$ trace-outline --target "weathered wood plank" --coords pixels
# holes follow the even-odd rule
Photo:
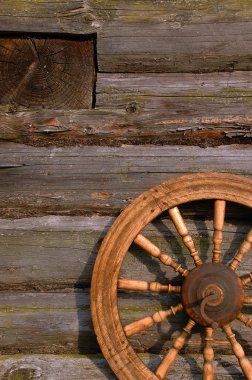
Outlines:
[[[164,74],[154,74],[150,73],[140,74],[98,74],[96,92],[96,104],[98,108],[125,109],[131,102],[135,102],[136,112],[145,111],[158,111],[162,113],[169,110],[170,116],[180,115],[198,117],[222,115],[224,117],[231,117],[245,115],[249,117],[251,113],[244,112],[250,100],[251,94],[252,72],[240,72],[226,73],[223,72],[203,74],[174,73]],[[231,106],[234,100],[238,102],[236,111],[234,111],[239,113],[234,115]],[[197,102],[201,103],[201,107],[197,107]],[[182,104],[186,102],[190,104]]]
[[[99,347],[93,330],[90,313],[89,290],[68,292],[0,292],[0,327],[1,331],[0,354],[30,353],[94,353],[99,352]],[[131,337],[130,342],[137,352],[163,353],[171,345],[171,341],[177,336],[186,323],[188,317],[182,312],[175,317],[171,317],[158,324],[153,326],[145,332]],[[121,293],[118,297],[120,316],[123,325],[127,324],[152,314],[158,310],[165,309],[180,302],[178,296],[151,294]],[[232,324],[234,331],[238,331],[238,337],[247,353],[251,355],[252,331],[239,322],[235,320]],[[202,328],[196,328],[193,333],[183,352],[190,353],[200,353],[201,342]],[[231,353],[229,345],[217,341],[214,346],[218,353]],[[215,333],[215,339],[225,341],[225,336],[219,328]],[[251,312],[247,307],[247,316]]]
[[[41,290],[49,289],[89,287],[95,259],[102,240],[115,218],[98,216],[88,217],[65,217],[50,216],[39,218],[30,218],[10,221],[6,220],[0,220],[0,290],[35,289]],[[163,265],[151,257],[136,245],[132,245],[129,253],[126,257],[121,270],[121,276],[130,279],[140,279],[148,281],[166,281],[175,277],[173,270]],[[172,222],[166,216],[145,227],[143,234],[163,250],[170,253],[174,260],[185,266],[192,268],[193,262],[181,241]],[[244,239],[249,228],[249,221],[230,221],[230,214],[234,208],[227,207],[227,218],[223,232],[223,259],[225,263],[230,261]],[[193,216],[193,220],[186,219],[189,230],[194,239],[203,260],[211,260],[213,247],[212,238],[213,229],[211,220],[202,219],[202,216]],[[247,255],[238,271],[239,275],[252,272],[252,260],[250,255]],[[202,207],[201,214],[205,214]]]
[[[7,143],[1,145],[1,158],[2,162],[0,182],[1,206],[1,215],[6,217],[56,214],[67,215],[86,214],[92,212],[102,213],[107,215],[116,213],[142,192],[163,181],[186,173],[218,171],[235,173],[251,177],[251,157],[252,151],[250,146],[235,146],[203,149],[196,147],[182,147],[124,146],[120,148],[98,147],[46,148],[37,148]]]
[[[252,72],[235,72],[234,73],[188,74],[98,74],[96,90],[96,109],[89,111],[56,111],[48,110],[28,112],[20,109],[19,112],[11,113],[9,107],[1,107],[2,111],[0,115],[0,140],[11,140],[36,145],[66,145],[75,144],[100,145],[117,145],[123,143],[167,143],[192,144],[199,143],[218,144],[228,142],[238,138],[245,143],[252,135],[251,91],[252,77]]]
[[[82,355],[78,356],[50,355],[35,355],[27,356],[16,355],[14,356],[0,357],[0,375],[3,380],[8,379],[11,375],[22,376],[22,379],[29,376],[33,379],[52,380],[69,380],[69,378],[76,380],[84,379],[87,380],[103,380],[107,379],[114,380],[116,379],[105,360],[101,355]],[[184,380],[201,379],[203,362],[201,355],[194,354],[189,356],[183,356],[179,355],[169,373],[169,378],[173,379]],[[216,356],[215,361],[215,374],[217,379],[229,380],[227,379],[239,380],[244,379],[235,357],[231,355]],[[154,371],[160,361],[160,356],[152,354],[141,354],[140,357],[145,364]]]
[[[61,0],[47,1],[32,1],[17,0],[5,1],[1,4],[0,19],[1,30],[6,31],[17,30],[25,32],[92,33],[98,33],[98,56],[99,70],[107,72],[134,72],[153,71],[157,72],[172,71],[176,72],[185,71],[196,71],[247,70],[251,69],[251,55],[252,35],[251,31],[252,13],[251,2],[235,0],[221,1],[217,6],[214,0],[206,2],[193,0],[168,2],[158,1],[154,2],[150,0],[129,2],[122,0],[107,1],[103,0],[78,0],[67,2]]]
[[[249,115],[251,107],[245,103],[242,105],[240,100],[236,103],[234,99],[229,107],[230,114],[240,116],[231,116],[218,114],[218,105],[215,101],[214,109],[216,117],[212,117],[210,105],[205,116],[194,117],[193,115],[185,115],[189,108],[179,109],[179,103],[175,104],[171,116],[167,110],[160,113],[157,109],[145,111],[138,108],[138,104],[143,104],[143,100],[139,99],[128,101],[121,105],[121,109],[106,110],[96,109],[85,112],[72,111],[70,114],[65,111],[54,111],[48,110],[44,111],[9,113],[0,112],[0,141],[13,141],[35,146],[60,146],[79,145],[118,146],[122,144],[175,144],[184,145],[217,146],[223,144],[242,143],[249,144],[251,140],[251,129],[252,121]],[[187,108],[185,97],[180,104]],[[220,103],[220,111],[227,112]],[[188,108],[194,105],[188,102]],[[175,103],[175,97],[171,100]],[[194,114],[198,114],[196,108]]]

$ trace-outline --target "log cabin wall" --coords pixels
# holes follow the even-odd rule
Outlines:
[[[0,79],[2,88],[9,88],[13,72],[17,72],[15,84],[9,97],[1,90],[0,111],[1,198],[0,209],[0,317],[1,336],[0,345],[0,373],[1,379],[66,379],[111,379],[115,377],[102,357],[93,331],[90,314],[89,292],[93,264],[102,239],[118,214],[139,194],[162,181],[182,174],[214,171],[229,172],[251,177],[252,98],[251,93],[252,71],[252,5],[250,1],[160,0],[135,1],[131,0],[75,0],[67,2],[58,0],[4,0],[0,6],[0,39],[10,39],[11,46],[1,43]],[[76,96],[82,76],[76,69],[72,53],[64,55],[64,68],[61,75],[52,71],[50,78],[57,78],[53,83],[55,94],[46,103],[47,95],[35,101],[30,82],[36,73],[32,62],[31,70],[19,76],[22,64],[32,51],[19,48],[24,38],[31,41],[37,38],[50,45],[52,39],[86,41],[89,45],[79,66],[87,73],[83,83],[92,89],[84,102],[82,92]],[[182,327],[185,319],[183,315],[178,319],[170,319],[151,329],[150,333],[136,335],[129,340],[145,362],[155,366],[159,353],[165,351]],[[185,207],[183,211],[192,235],[196,237],[200,251],[205,259],[211,256],[212,206],[208,201]],[[123,325],[167,306],[172,300],[166,296],[121,294],[119,303]],[[171,277],[171,273],[133,246],[122,268],[122,275],[127,278],[139,278],[154,281]],[[246,234],[251,219],[247,210],[229,206],[227,213],[227,222],[224,228],[224,261],[228,262]],[[145,234],[165,250],[171,250],[179,262],[192,266],[171,223],[165,216],[146,228]],[[171,373],[174,378],[194,378],[202,368],[200,330],[193,335]],[[218,343],[216,373],[219,378],[241,378],[236,361],[228,346]],[[251,355],[252,333],[239,325],[239,337],[247,353]],[[248,256],[239,274],[251,272],[252,260]],[[46,79],[39,75],[42,89]]]

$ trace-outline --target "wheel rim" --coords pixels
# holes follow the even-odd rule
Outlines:
[[[131,346],[127,338],[128,334],[121,324],[117,302],[117,288],[120,268],[128,249],[133,241],[143,247],[146,242],[141,237],[140,231],[149,223],[163,212],[169,210],[170,215],[177,229],[189,251],[197,267],[201,265],[201,260],[181,220],[177,206],[192,201],[206,199],[214,199],[220,202],[231,201],[245,206],[252,207],[252,181],[242,177],[227,174],[212,173],[183,176],[179,178],[165,182],[147,191],[141,195],[126,208],[116,220],[103,242],[97,257],[93,273],[91,288],[91,309],[94,328],[102,351],[109,364],[119,379],[159,379],[164,377],[172,355],[176,357],[181,344],[183,345],[196,322],[191,318],[181,332],[179,344],[172,351],[168,359],[161,364],[155,374],[144,365]],[[231,329],[228,324],[222,324],[236,356],[243,356],[239,359],[242,370],[249,379],[251,367],[249,363],[242,353],[236,342]],[[207,324],[206,331],[206,342],[204,352],[204,374],[209,373],[209,379],[213,378],[212,351],[211,342],[213,330]],[[213,261],[217,264],[220,260],[220,251],[221,229],[216,221],[217,228],[215,228]],[[170,263],[178,273],[186,276],[185,269],[176,267],[176,263]],[[238,310],[236,314],[244,324],[249,324],[245,316]],[[179,304],[176,310],[169,310],[168,315],[175,313],[183,308],[182,304]],[[239,257],[233,261],[231,270],[235,270],[239,261]],[[168,259],[159,255],[159,259],[163,262]],[[223,212],[221,205],[219,205],[219,215]]]

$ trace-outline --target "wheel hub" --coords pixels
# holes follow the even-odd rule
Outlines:
[[[193,269],[186,278],[182,287],[182,302],[185,310],[194,321],[204,326],[210,326],[214,328],[227,324],[236,318],[242,307],[244,299],[244,293],[240,279],[232,270],[221,263],[206,263]]]

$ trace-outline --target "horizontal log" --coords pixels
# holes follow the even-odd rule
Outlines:
[[[95,259],[103,238],[114,221],[114,218],[98,216],[86,217],[74,217],[48,216],[48,217],[13,220],[0,220],[0,289],[25,290],[29,289],[46,290],[52,289],[89,287]],[[164,265],[150,255],[134,243],[124,261],[121,271],[121,276],[125,279],[166,282],[173,279],[177,275],[171,268]],[[177,233],[171,221],[166,216],[146,226],[142,233],[163,251],[171,255],[174,261],[185,267],[192,268],[193,262]],[[202,220],[202,216],[193,216],[193,220],[186,219],[187,225],[203,260],[211,260],[213,245],[212,238],[213,230],[212,221]],[[230,261],[245,237],[249,227],[248,222],[231,220],[229,215],[223,229],[222,259],[226,263]],[[251,255],[247,255],[244,259],[242,264],[237,271],[240,275],[250,273],[252,269]]]
[[[28,2],[23,0],[6,1],[2,4],[0,14],[1,31],[10,31],[60,33],[92,34],[97,33],[98,64],[100,71],[109,72],[141,72],[145,71],[160,72],[171,71],[175,72],[196,71],[247,70],[251,69],[251,54],[252,36],[251,32],[252,14],[252,7],[249,1],[230,0],[223,2],[216,7],[215,1],[211,0],[207,2],[194,0],[173,2],[165,2],[159,1],[154,3],[150,0],[130,2],[123,0],[104,1],[98,0],[87,1],[75,0],[68,3],[58,0],[48,2],[32,0]]]
[[[134,110],[129,109],[131,105],[135,104],[135,112],[160,112],[164,118],[164,112],[167,112],[167,117],[190,117],[194,118],[221,117],[229,118],[242,116],[251,117],[249,106],[251,95],[252,72],[238,72],[228,73],[223,72],[219,73],[197,74],[182,73],[156,74],[149,73],[141,74],[98,74],[96,92],[96,105],[98,108],[123,109],[129,112]],[[236,102],[236,110],[232,109],[234,101]],[[248,105],[248,112],[245,110]]]
[[[35,353],[95,353],[100,351],[93,329],[90,314],[90,302],[88,289],[81,291],[76,289],[75,291],[49,292],[0,292],[0,327],[1,331],[0,354]],[[132,347],[138,352],[164,353],[171,344],[172,340],[179,334],[189,318],[181,311],[177,316],[170,317],[146,330],[129,338]],[[123,326],[161,310],[165,310],[170,306],[179,303],[178,295],[173,296],[157,294],[134,293],[119,293],[118,300],[120,316]],[[252,335],[251,330],[239,321],[234,321],[232,324],[233,330],[237,333],[237,337],[247,353],[251,354]],[[183,351],[185,353],[201,353],[201,339],[203,330],[198,326],[194,330],[190,340],[186,345]],[[229,344],[225,342],[225,335],[219,328],[214,335],[215,340],[214,347],[217,353],[231,353]],[[245,309],[249,316],[249,308]]]
[[[196,147],[188,147],[122,146],[121,148],[101,147],[39,148],[7,143],[1,145],[1,160],[2,164],[0,182],[1,206],[0,215],[4,217],[20,217],[36,215],[52,214],[71,215],[86,214],[94,212],[107,215],[116,214],[134,199],[138,194],[163,181],[187,173],[193,173],[215,171],[230,172],[251,177],[251,159],[252,151],[250,146],[234,146],[204,149]]]
[[[0,357],[0,376],[4,379],[11,375],[22,376],[21,378],[32,378],[36,379],[42,376],[43,380],[48,380],[52,379],[59,380],[78,380],[82,379],[89,380],[104,380],[108,379],[113,380],[117,379],[110,369],[105,359],[100,355],[78,355],[73,356],[69,355],[35,355],[25,356],[25,355],[6,356]],[[187,357],[179,355],[169,372],[169,377],[179,379],[191,380],[202,375],[203,361],[201,355],[194,354]],[[218,379],[229,380],[227,379],[239,380],[243,379],[243,375],[235,357],[232,355],[218,355],[215,359],[215,374]],[[160,355],[148,354],[141,354],[140,358],[148,367],[154,371],[158,365],[161,359]]]
[[[96,89],[96,108],[91,111],[63,111],[41,110],[25,112],[19,108],[19,112],[12,113],[8,106],[2,106],[0,116],[0,140],[10,140],[33,145],[74,145],[78,144],[93,145],[116,145],[124,143],[142,144],[150,142],[155,144],[176,143],[189,145],[200,144],[220,144],[238,141],[244,143],[249,142],[252,136],[251,90],[252,78],[252,72],[235,72],[233,73],[189,74],[98,74]]]
[[[245,115],[246,104],[241,108],[233,100],[232,109],[228,108],[231,114],[241,114],[233,117],[219,115],[214,117],[210,116],[202,117],[184,116],[180,117],[170,116],[167,110],[161,113],[156,110],[136,112],[139,103],[133,101],[122,104],[125,110],[105,110],[97,109],[85,112],[72,111],[68,114],[64,111],[49,111],[21,112],[14,114],[0,112],[0,142],[11,141],[36,146],[58,146],[81,145],[118,146],[124,144],[146,144],[163,145],[168,144],[210,146],[215,146],[238,143],[251,144],[251,117]],[[185,105],[186,99],[181,99],[181,104]],[[207,111],[211,116],[211,108]],[[248,112],[252,108],[248,107]],[[182,112],[177,109],[178,113]],[[172,112],[176,112],[175,108]]]
[[[146,109],[152,109],[151,105],[155,102],[151,98],[160,97],[166,97],[207,98],[211,99],[214,98],[248,98],[251,94],[252,72],[235,71],[231,73],[221,72],[199,74],[191,73],[144,73],[132,74],[128,73],[124,74],[116,73],[98,73],[97,78],[97,86],[96,88],[97,96],[96,100],[99,107],[108,107],[117,108],[122,106],[128,98],[133,97],[146,98]],[[165,106],[160,102],[160,106]],[[195,110],[197,113],[201,110]]]
[[[104,358],[100,355],[96,354],[97,355],[35,355],[27,356],[23,355],[3,356],[0,357],[0,377],[3,379],[32,379],[36,380],[38,379],[49,380],[53,379],[58,380],[81,380],[79,379],[92,380],[94,379],[99,380],[117,380]],[[232,364],[232,357],[227,356]],[[189,369],[188,372],[190,374]]]

